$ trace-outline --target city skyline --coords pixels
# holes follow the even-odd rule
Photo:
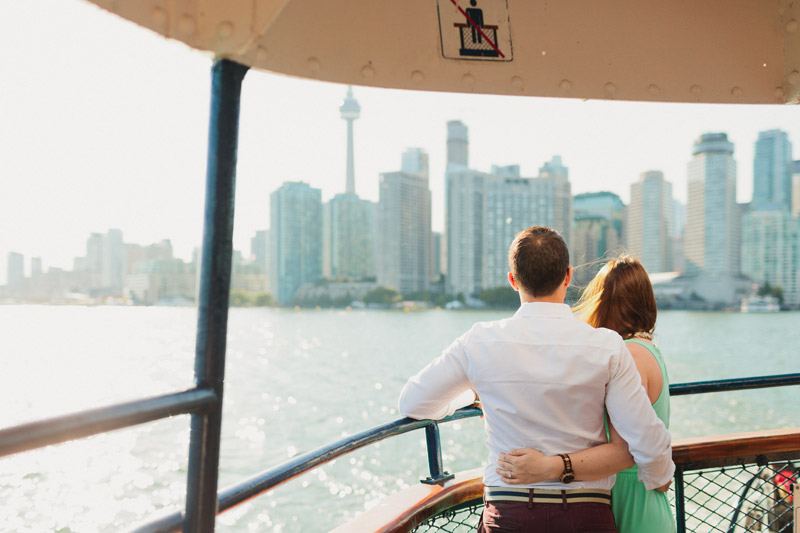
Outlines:
[[[0,78],[0,139],[7,150],[0,151],[3,193],[0,197],[0,257],[12,251],[42,259],[45,267],[67,268],[86,235],[101,228],[123,228],[134,242],[156,242],[168,236],[174,242],[176,257],[188,258],[201,239],[206,151],[210,58],[78,1],[11,0],[4,5],[0,19],[0,54],[12,75]],[[362,198],[377,202],[379,174],[396,169],[398,153],[416,146],[429,152],[433,231],[444,228],[444,176],[447,120],[461,120],[471,129],[470,167],[488,172],[492,165],[520,165],[522,175],[533,175],[537,168],[558,154],[569,168],[573,194],[609,189],[629,203],[629,187],[643,171],[660,170],[672,184],[675,197],[686,202],[686,167],[693,142],[704,132],[726,132],[736,148],[739,178],[736,198],[743,203],[751,198],[754,146],[759,132],[780,128],[792,139],[800,138],[800,111],[797,107],[657,104],[508,97],[389,90],[353,87],[363,111],[355,126],[355,187]],[[269,227],[268,195],[286,181],[304,181],[322,190],[323,202],[340,192],[346,167],[345,128],[338,109],[347,86],[251,72],[244,83],[234,247],[245,250],[254,232]],[[1,262],[0,280],[6,280],[5,261]],[[26,43],[26,54],[18,54],[18,43]]]

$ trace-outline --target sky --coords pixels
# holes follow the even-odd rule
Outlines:
[[[211,56],[159,36],[80,0],[0,0],[0,284],[5,283],[8,252],[23,253],[28,270],[31,257],[41,257],[44,266],[71,269],[73,257],[85,255],[88,234],[119,227],[126,242],[148,244],[170,238],[177,256],[188,260],[201,241],[208,126]],[[461,120],[469,127],[470,167],[487,172],[492,165],[520,164],[523,176],[534,177],[542,164],[559,154],[568,168],[573,194],[610,189],[628,202],[631,185],[643,171],[662,170],[679,200],[686,201],[686,169],[694,140],[704,132],[726,132],[734,144],[738,170],[738,201],[751,200],[754,144],[760,131],[777,128],[787,131],[792,141],[800,144],[800,107],[636,103],[403,91],[355,86],[354,95],[363,109],[355,125],[356,193],[376,202],[379,173],[399,170],[402,151],[417,146],[429,152],[434,232],[444,228],[444,179],[447,120]],[[253,232],[269,227],[269,194],[286,181],[303,181],[322,189],[323,201],[345,190],[346,125],[337,112],[347,87],[251,70],[245,78],[242,95],[234,247],[248,256]]]

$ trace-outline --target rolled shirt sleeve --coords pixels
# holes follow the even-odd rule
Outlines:
[[[437,358],[408,380],[400,395],[399,402],[399,411],[405,416],[417,419],[440,419],[453,414],[456,409],[471,404],[475,399],[467,373],[467,361],[463,345],[458,338]]]
[[[619,353],[609,361],[611,375],[606,394],[606,406],[610,420],[620,435],[628,444],[629,450],[638,466],[638,477],[649,491],[665,484],[673,478],[675,467],[672,458],[671,435],[654,411],[642,383],[631,354],[620,339]]]

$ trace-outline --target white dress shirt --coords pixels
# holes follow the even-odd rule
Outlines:
[[[675,468],[671,458],[671,437],[651,406],[632,358],[621,337],[615,332],[602,328],[595,329],[575,317],[566,304],[534,302],[523,304],[513,317],[499,321],[478,323],[456,340],[438,357],[407,382],[400,396],[399,409],[404,415],[418,419],[441,419],[465,404],[463,392],[474,389],[481,398],[489,454],[484,476],[485,486],[508,486],[495,471],[499,453],[529,446],[548,455],[572,453],[607,442],[604,424],[604,406],[614,426],[625,441],[639,469],[639,479],[651,490],[671,480]],[[566,486],[555,480],[521,487],[610,489],[614,485],[615,475],[601,480],[574,482]]]

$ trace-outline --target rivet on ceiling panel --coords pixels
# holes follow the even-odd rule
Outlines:
[[[648,88],[648,93],[652,96],[658,96],[660,92],[660,88],[656,85],[655,84],[651,84]]]
[[[513,76],[511,79],[511,84],[514,89],[518,91],[522,91],[524,88],[524,82],[522,78],[518,76]]]
[[[736,86],[731,89],[731,94],[735,97],[740,97],[743,95],[743,91],[740,87]]]
[[[162,27],[166,24],[167,18],[166,12],[162,8],[158,7],[154,7],[151,12],[151,16],[153,21],[156,26]]]
[[[563,78],[559,84],[559,86],[561,90],[566,92],[570,91],[572,87],[572,83],[568,80]]]
[[[179,18],[177,29],[181,36],[190,36],[194,34],[196,29],[196,25],[194,20],[190,15],[185,15]]]
[[[773,94],[777,98],[783,98],[785,94],[784,88],[782,87],[776,87]]]
[[[700,86],[695,84],[691,86],[690,91],[693,96],[698,97],[702,94],[702,90]]]
[[[219,24],[217,28],[217,35],[218,39],[222,41],[226,40],[232,36],[234,31],[234,25],[230,22],[226,21]]]
[[[793,70],[787,77],[787,80],[793,85],[797,85],[800,81],[800,74],[797,70]]]
[[[411,77],[412,81],[418,84],[424,81],[424,75],[421,71],[417,70],[416,70],[411,73]]]
[[[465,86],[470,87],[474,86],[475,79],[473,75],[469,73],[467,73],[462,76],[462,82]]]
[[[375,76],[375,71],[373,67],[369,65],[365,65],[361,70],[361,74],[363,78],[369,79]]]
[[[319,72],[321,68],[321,64],[319,60],[315,57],[310,57],[307,62],[307,63],[309,70],[313,73],[317,73]]]
[[[613,83],[609,82],[605,84],[604,89],[606,93],[607,94],[613,96],[616,92],[616,87]]]

